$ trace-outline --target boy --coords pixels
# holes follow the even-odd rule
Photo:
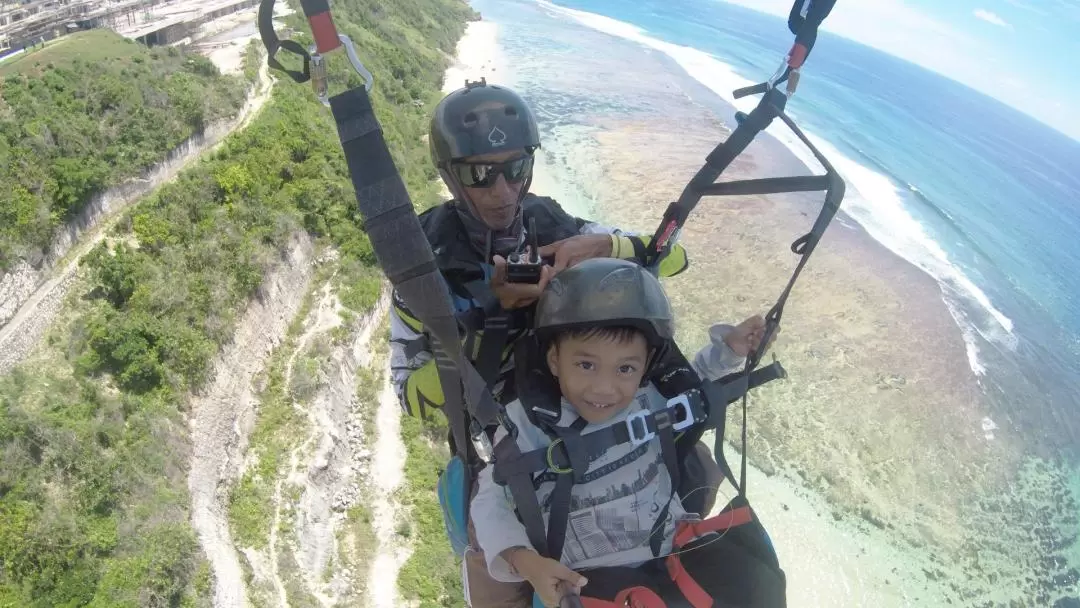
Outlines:
[[[491,465],[482,470],[471,508],[476,543],[466,556],[466,581],[472,608],[531,606],[529,594],[519,591],[516,599],[507,598],[506,587],[527,581],[547,606],[558,606],[561,585],[579,590],[588,581],[574,570],[615,566],[636,566],[655,558],[649,543],[653,524],[667,512],[660,555],[670,554],[676,522],[698,516],[686,512],[673,488],[657,438],[642,446],[625,443],[609,448],[589,463],[588,473],[595,473],[588,482],[574,484],[561,562],[540,556],[532,547],[524,527],[516,515],[508,490],[494,482]],[[666,402],[652,383],[644,382],[666,343],[675,336],[671,306],[657,278],[634,262],[598,257],[563,271],[552,279],[538,302],[535,325],[545,364],[558,387],[562,402],[550,404],[552,410],[562,409],[557,425],[568,426],[584,418],[581,435],[623,422],[634,412],[662,409]],[[697,354],[692,365],[703,380],[713,380],[740,369],[747,354],[759,346],[766,323],[757,315],[734,327],[715,324],[710,331],[711,342]],[[523,454],[552,444],[549,436],[530,422],[520,399],[507,405],[507,416],[516,428],[516,441]],[[554,483],[549,481],[537,484],[537,497],[547,524]],[[505,428],[498,429],[496,444],[508,435]]]

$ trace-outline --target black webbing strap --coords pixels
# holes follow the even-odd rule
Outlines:
[[[475,359],[476,367],[482,378],[492,387],[498,379],[501,370],[504,350],[510,331],[512,313],[504,310],[486,282],[482,281],[472,281],[463,286],[483,310],[483,332]]]
[[[470,464],[476,461],[473,439],[483,435],[476,432],[476,422],[483,428],[497,424],[501,412],[483,379],[461,351],[457,322],[448,287],[435,262],[430,244],[421,226],[406,188],[396,168],[373,110],[366,88],[361,86],[328,98],[356,194],[359,207],[372,248],[383,270],[401,299],[422,323],[429,336],[445,400],[443,411],[447,417],[455,450],[467,466],[462,490],[465,496],[471,496],[472,474]],[[466,412],[475,420],[471,425]]]
[[[760,351],[751,354],[749,369],[754,369],[760,362],[780,322],[784,305],[806,262],[838,210],[845,188],[843,180],[831,165],[784,112],[788,97],[780,90],[766,86],[761,101],[749,114],[738,113],[738,125],[725,141],[716,146],[706,158],[706,163],[688,183],[677,201],[670,204],[654,234],[652,243],[648,250],[645,265],[653,269],[675,241],[679,231],[703,196],[768,194],[788,192],[826,191],[825,201],[812,229],[793,243],[792,251],[800,256],[799,263],[777,301],[766,316],[766,327]],[[812,152],[826,170],[825,175],[764,178],[715,183],[718,177],[742,153],[761,131],[767,128],[775,118],[780,118]]]
[[[540,554],[545,556],[549,555],[544,521],[540,505],[536,497],[531,476],[527,472],[511,476],[503,482],[510,490],[514,500],[516,510],[525,528],[527,536],[534,549]],[[512,462],[521,458],[520,448],[512,434],[507,434],[494,446],[495,466],[502,462]],[[493,476],[498,469],[493,469]]]
[[[715,381],[703,384],[702,389],[709,404],[723,403],[725,407],[718,408],[710,406],[707,420],[704,424],[704,429],[715,429],[713,456],[722,473],[743,497],[745,491],[747,394],[749,390],[777,379],[786,377],[786,372],[779,362],[775,361],[768,365],[749,372],[745,371],[728,375]],[[742,467],[740,473],[740,481],[736,480],[724,453],[723,445],[726,425],[727,405],[742,399],[743,420],[742,433]]]
[[[654,557],[660,557],[671,501],[680,486],[681,477],[674,437],[672,414],[668,409],[655,414],[657,435],[661,445],[661,455],[669,475],[670,492],[668,497],[653,523],[650,533],[650,548]]]
[[[562,442],[562,446],[571,463],[570,471],[558,475],[551,497],[547,536],[547,546],[549,553],[545,556],[555,560],[560,560],[565,542],[573,486],[587,470],[589,461],[584,439],[580,432],[589,422],[580,417],[567,427],[556,427],[552,429]],[[536,495],[530,484],[529,492],[532,501],[536,501]]]

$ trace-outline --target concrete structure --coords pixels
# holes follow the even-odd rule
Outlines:
[[[45,40],[50,40],[66,32],[68,24],[89,12],[99,0],[0,0],[0,55]]]
[[[255,8],[259,5],[259,0],[183,0],[156,7],[155,12],[155,20],[131,27],[123,27],[117,28],[118,33],[150,46],[174,44],[194,35],[200,26],[225,16],[245,10]]]
[[[0,57],[33,45],[43,40],[48,41],[76,29],[106,28],[150,46],[176,43],[193,35],[201,25],[227,15],[258,6],[259,0],[123,0],[0,0]]]

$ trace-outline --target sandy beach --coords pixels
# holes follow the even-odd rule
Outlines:
[[[510,76],[499,52],[497,43],[498,29],[497,24],[483,20],[470,22],[463,37],[458,42],[456,55],[452,64],[445,72],[442,90],[447,94],[465,85],[466,80],[478,81],[483,78],[494,83]]]

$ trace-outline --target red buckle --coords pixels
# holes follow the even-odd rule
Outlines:
[[[656,251],[660,252],[677,227],[679,223],[674,219],[672,219],[665,228],[659,239],[655,245]]]
[[[799,69],[804,62],[808,54],[808,49],[800,43],[795,43],[789,53],[788,65],[793,69]]]

